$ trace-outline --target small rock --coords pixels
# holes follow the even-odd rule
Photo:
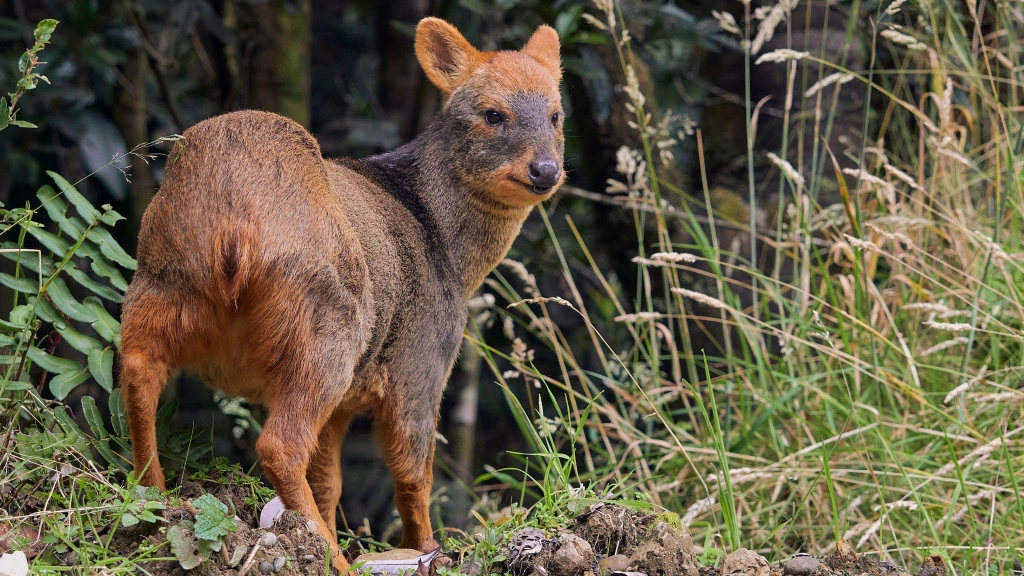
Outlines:
[[[73,550],[65,555],[64,559],[67,565],[72,566],[77,565],[78,556],[78,552]]]
[[[274,573],[280,572],[284,567],[287,561],[286,557],[282,556],[275,559],[273,563],[273,569]]]
[[[630,558],[630,569],[636,571],[651,575],[669,574],[683,576],[698,576],[699,568],[691,536],[684,528],[674,526],[665,521],[656,521],[646,532]]]
[[[571,533],[565,533],[558,537],[559,547],[553,556],[554,566],[547,566],[550,572],[555,565],[561,574],[579,574],[592,567],[594,559],[594,553],[589,543],[585,540]]]
[[[261,574],[270,574],[274,572],[274,567],[272,563],[268,561],[259,562],[258,569]]]
[[[261,537],[260,541],[260,545],[266,548],[268,548],[276,545],[278,540],[276,535],[272,532],[267,532]]]
[[[23,551],[16,551],[10,554],[3,554],[0,558],[0,573],[4,576],[26,576],[29,574],[27,557]]]
[[[848,563],[856,561],[858,557],[851,544],[845,540],[841,540],[837,543],[836,552],[839,557]]]
[[[507,556],[510,565],[514,565],[522,561],[526,561],[528,558],[537,554],[542,550],[546,539],[543,531],[536,528],[524,528],[517,533],[512,539]]]
[[[311,554],[306,554],[308,555],[303,555],[301,558],[303,562],[312,562],[316,560],[315,556]]]
[[[741,548],[727,555],[722,561],[720,573],[723,576],[768,576],[770,571],[769,564],[767,560],[755,552],[744,548]]]
[[[263,509],[260,514],[259,527],[265,529],[270,528],[277,519],[281,517],[285,510],[284,504],[276,495]]]
[[[786,563],[783,569],[783,573],[788,576],[806,576],[812,573],[819,568],[821,563],[818,559],[811,556],[799,556],[792,559]]]
[[[938,555],[932,555],[925,559],[919,572],[919,576],[946,576],[948,572],[943,557]]]
[[[609,556],[600,561],[598,565],[598,573],[601,576],[608,576],[614,572],[618,572],[627,571],[629,564],[629,557],[619,554],[617,555]]]
[[[301,556],[306,554],[306,550],[305,547],[301,546],[297,546],[296,549],[296,553]]]
[[[316,533],[317,531],[317,526],[316,522],[312,520],[308,520],[306,524],[306,526],[307,530],[311,533]]]

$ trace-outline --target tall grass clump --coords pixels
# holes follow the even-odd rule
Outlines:
[[[867,69],[853,69],[803,45],[762,51],[776,26],[790,32],[805,23],[792,17],[796,2],[744,7],[745,22],[718,14],[723,26],[738,35],[750,67],[779,66],[786,70],[785,129],[782,148],[763,155],[753,150],[758,107],[748,99],[749,224],[743,241],[723,247],[703,165],[700,131],[696,134],[703,186],[679,191],[658,174],[673,156],[660,153],[675,144],[671,130],[653,120],[637,78],[637,56],[618,2],[597,0],[587,22],[606,33],[622,68],[638,148],[619,151],[620,182],[609,182],[636,223],[636,296],[629,300],[596,262],[570,217],[561,222],[542,215],[562,267],[564,294],[543,294],[524,267],[510,261],[487,287],[516,307],[506,313],[556,358],[557,371],[541,374],[522,340],[506,355],[497,344],[480,343],[501,386],[537,399],[543,385],[566,393],[570,415],[583,426],[561,427],[559,450],[577,456],[581,484],[625,486],[646,494],[654,505],[681,512],[697,540],[723,552],[746,546],[779,560],[795,552],[829,553],[844,539],[858,551],[913,567],[929,554],[942,554],[956,573],[1010,573],[1024,542],[1024,503],[1017,477],[1024,465],[1024,389],[1024,108],[1024,13],[1015,2],[854,2],[845,40],[861,37],[869,50]],[[865,102],[860,139],[837,151],[828,146],[837,101],[856,95]],[[569,305],[581,316],[591,338],[585,346],[570,341],[552,319],[552,305]],[[768,188],[780,190],[778,206],[758,206]],[[600,294],[587,296],[579,263]],[[577,242],[561,246],[557,231],[569,230]]]

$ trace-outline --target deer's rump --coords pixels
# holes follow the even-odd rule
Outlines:
[[[318,145],[309,133],[295,122],[274,114],[247,111],[211,118],[187,130],[170,155],[164,181],[143,219],[138,248],[139,266],[125,299],[125,312],[134,330],[160,332],[162,340],[174,342],[180,364],[197,371],[216,387],[257,401],[268,392],[245,367],[255,366],[260,373],[279,363],[282,351],[316,338],[316,331],[328,324],[332,329],[368,333],[372,317],[372,301],[363,253],[355,233],[331,192]]]

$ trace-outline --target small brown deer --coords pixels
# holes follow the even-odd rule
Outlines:
[[[162,186],[144,216],[139,238],[138,267],[124,302],[120,383],[129,419],[135,468],[144,485],[166,487],[156,445],[155,420],[158,398],[173,368],[200,374],[210,386],[267,406],[268,417],[256,446],[264,470],[284,504],[311,519],[334,549],[334,567],[349,567],[336,548],[335,510],[341,491],[340,446],[352,417],[372,410],[376,431],[395,483],[395,501],[403,523],[403,547],[422,548],[432,535],[428,508],[439,401],[458,351],[467,315],[466,300],[505,255],[533,206],[551,196],[564,179],[559,41],[554,29],[542,25],[520,51],[478,52],[450,23],[429,17],[418,23],[415,52],[426,74],[445,96],[442,110],[422,135],[393,152],[360,160],[324,160],[316,140],[297,123],[271,113],[244,111],[208,119],[189,129],[170,158]]]

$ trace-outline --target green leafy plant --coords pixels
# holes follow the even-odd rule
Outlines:
[[[154,487],[145,487],[137,485],[130,490],[126,489],[122,492],[122,512],[120,518],[120,526],[129,527],[134,526],[141,521],[154,524],[165,520],[156,513],[166,508],[160,490]]]
[[[194,522],[186,520],[181,522],[168,530],[166,539],[170,542],[172,551],[182,567],[187,570],[194,568],[209,557],[211,553],[220,551],[222,547],[222,539],[229,534],[238,530],[238,526],[227,506],[217,498],[207,493],[190,502],[197,511]]]
[[[120,342],[120,323],[108,312],[104,303],[121,304],[127,285],[122,269],[135,269],[136,263],[113,238],[108,228],[124,218],[107,204],[99,211],[59,174],[47,172],[59,189],[46,185],[37,192],[41,208],[0,209],[4,229],[0,233],[18,230],[18,240],[4,240],[0,254],[15,264],[14,274],[0,273],[0,283],[15,291],[14,305],[7,322],[0,324],[0,343],[12,352],[0,358],[0,365],[6,365],[0,395],[7,391],[31,392],[26,377],[33,364],[42,368],[39,387],[45,382],[55,398],[62,401],[76,387],[91,378],[109,393],[113,390],[113,369],[115,350]],[[53,355],[58,342],[64,342],[83,355],[86,362]],[[59,231],[53,234],[34,219],[42,208]],[[90,294],[80,301],[73,293],[69,283]],[[42,249],[27,248],[25,240],[30,236],[40,244]],[[79,329],[83,324],[90,327],[92,335]],[[53,329],[42,334],[43,322]]]
[[[34,31],[34,44],[20,57],[18,65],[22,76],[18,81],[14,92],[8,94],[8,98],[0,97],[0,131],[10,126],[15,126],[25,128],[35,128],[36,126],[30,122],[16,119],[18,101],[26,91],[35,89],[40,80],[49,83],[48,78],[34,71],[39,64],[39,54],[49,42],[58,22],[53,19],[46,19],[39,22]]]

